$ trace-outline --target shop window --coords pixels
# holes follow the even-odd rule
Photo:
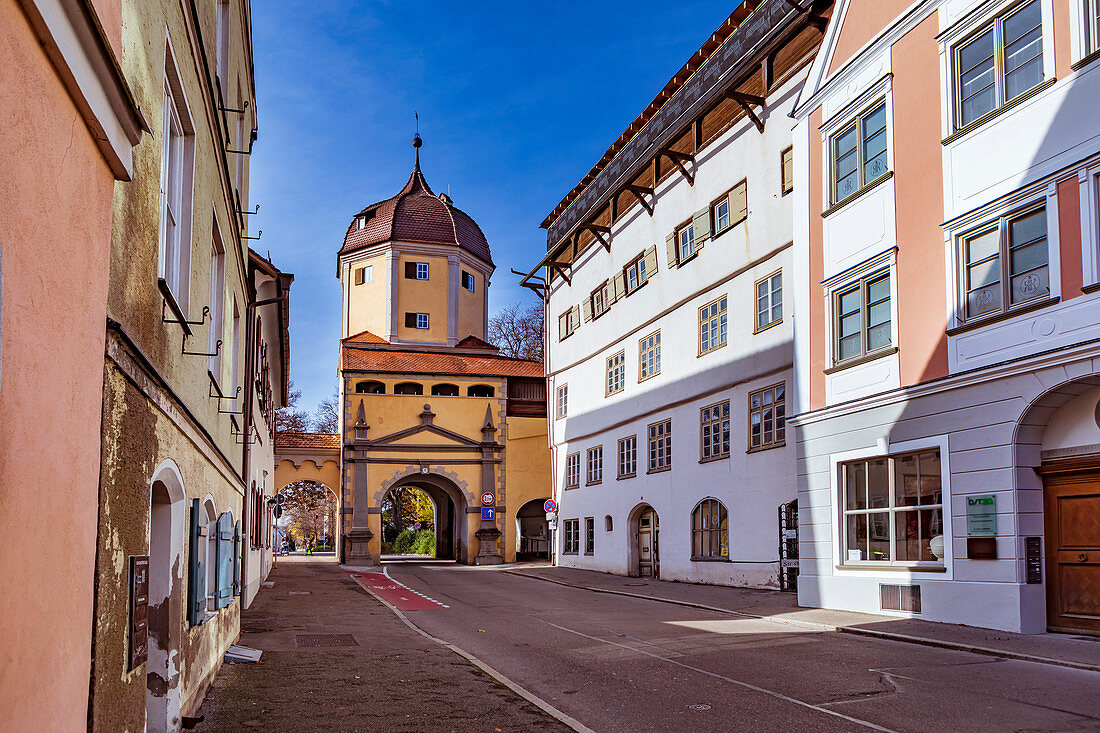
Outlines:
[[[705,499],[696,506],[692,513],[692,560],[728,560],[729,555],[727,510],[723,504],[715,499]]]

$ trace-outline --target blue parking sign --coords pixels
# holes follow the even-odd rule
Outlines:
[[[481,519],[487,521],[491,521],[495,520],[495,507],[481,507]]]

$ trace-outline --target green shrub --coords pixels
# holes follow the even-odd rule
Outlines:
[[[419,554],[435,556],[435,536],[433,532],[428,530],[418,530],[406,529],[399,534],[390,547],[392,554]]]

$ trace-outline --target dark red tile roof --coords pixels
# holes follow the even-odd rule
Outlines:
[[[290,432],[277,432],[275,438],[276,448],[321,448],[340,449],[340,434],[334,433]]]
[[[404,374],[444,374],[478,376],[544,377],[543,367],[540,362],[517,359],[492,354],[478,355],[384,349],[365,349],[343,346],[341,363],[344,370]]]
[[[387,344],[388,343],[385,339],[368,331],[363,331],[348,337],[342,340],[342,343]]]
[[[449,197],[434,194],[420,170],[418,159],[407,183],[395,197],[365,207],[350,223],[339,254],[345,254],[391,240],[431,244],[456,245],[492,265],[490,249],[483,232],[470,216],[451,204]],[[357,229],[357,218],[367,216],[365,227]]]
[[[500,351],[498,347],[475,336],[470,335],[455,344],[457,348],[480,349],[487,350],[495,352]]]

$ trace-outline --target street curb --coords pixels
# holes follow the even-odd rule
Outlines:
[[[388,608],[410,628],[419,634],[459,655],[520,697],[578,733],[596,733],[594,731],[530,692],[475,656],[455,645],[433,636],[410,621],[404,613],[378,595],[367,586],[357,581],[355,583]]]
[[[727,615],[758,619],[816,630],[821,630],[965,652],[994,657],[1017,660],[1100,673],[1100,665],[1026,654],[1022,653],[941,640],[849,626],[841,626],[765,616],[748,612],[722,608],[693,602],[576,584],[515,570],[503,570],[509,574],[594,592],[628,597],[699,609]]]

